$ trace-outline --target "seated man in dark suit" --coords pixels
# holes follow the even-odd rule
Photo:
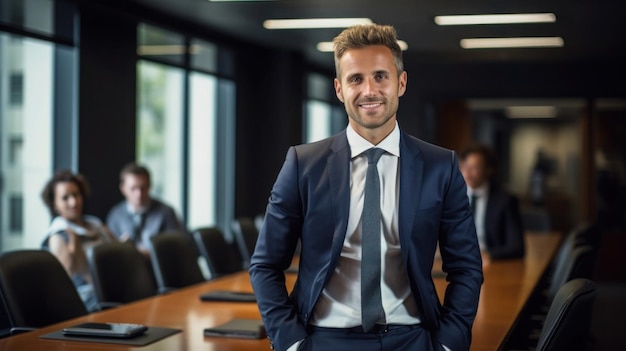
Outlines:
[[[524,256],[524,243],[522,222],[517,198],[508,192],[492,180],[495,169],[495,156],[493,150],[487,146],[476,144],[467,148],[460,154],[461,170],[466,182],[468,195],[474,216],[479,244],[482,252],[492,259],[518,258]]]
[[[120,173],[120,190],[126,199],[119,203],[110,210],[107,219],[107,226],[114,234],[122,240],[129,240],[135,243],[138,250],[148,257],[150,244],[150,237],[166,231],[178,231],[185,232],[173,209],[155,198],[150,197],[149,191],[151,183],[149,171],[145,167],[129,162]]]

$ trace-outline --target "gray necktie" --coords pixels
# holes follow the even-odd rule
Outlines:
[[[381,250],[380,246],[381,226],[380,197],[380,185],[377,167],[377,163],[381,156],[385,151],[379,148],[372,148],[366,151],[366,155],[368,159],[368,166],[364,194],[364,202],[362,216],[362,231],[361,290],[362,326],[365,332],[369,331],[384,314],[380,289],[381,271]]]

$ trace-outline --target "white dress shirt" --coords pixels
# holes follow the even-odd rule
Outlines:
[[[488,200],[489,188],[489,183],[485,183],[477,188],[473,189],[468,186],[467,189],[467,193],[470,203],[472,196],[476,196],[475,209],[473,209],[474,213],[474,219],[479,245],[482,252],[487,250],[486,242],[485,225],[485,220],[487,204]]]
[[[360,136],[349,125],[346,132],[351,151],[350,182],[350,206],[347,230],[339,260],[332,276],[322,293],[317,303],[310,323],[320,327],[347,328],[361,325],[361,220],[364,198],[365,181],[368,163],[364,152],[373,147],[383,148],[386,152],[381,157],[377,165],[380,180],[381,198],[381,270],[384,274],[381,278],[381,296],[386,319],[377,321],[381,324],[416,324],[420,322],[416,305],[411,292],[407,274],[403,263],[398,232],[399,175],[400,139],[400,132],[397,123],[391,134],[375,146]]]

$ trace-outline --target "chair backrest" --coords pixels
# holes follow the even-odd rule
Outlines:
[[[538,341],[536,351],[542,351],[579,350],[583,349],[586,342],[589,331],[593,303],[595,298],[596,290],[595,284],[591,280],[579,278],[570,281],[559,289],[551,305]]]
[[[4,253],[0,257],[0,293],[7,312],[11,327],[41,327],[87,314],[86,308],[69,276],[57,258],[47,251],[43,250],[18,250]]]
[[[194,231],[193,235],[198,249],[200,253],[206,260],[213,278],[241,271],[243,269],[243,265],[238,255],[230,244],[228,244],[224,238],[223,233],[218,228],[212,227],[210,228],[201,228]]]
[[[570,232],[560,246],[555,256],[554,261],[553,272],[562,270],[567,258],[576,247],[589,245],[595,240],[596,232],[591,224],[583,223],[578,226]]]
[[[548,299],[552,300],[560,288],[567,282],[576,278],[591,278],[593,270],[594,260],[592,247],[588,246],[581,246],[579,247],[574,247],[565,254],[562,264],[557,266],[552,276],[548,289]]]
[[[149,262],[131,243],[107,242],[94,247],[88,253],[88,260],[94,283],[96,294],[100,303],[126,303],[155,295],[157,291],[149,266]]]
[[[249,266],[250,260],[255,248],[259,233],[254,223],[253,219],[246,217],[242,217],[235,220],[232,225],[232,229],[236,242],[246,269]]]
[[[205,281],[198,264],[198,257],[197,252],[187,233],[163,233],[151,237],[151,259],[157,284],[160,291],[165,292],[174,289],[183,287]]]

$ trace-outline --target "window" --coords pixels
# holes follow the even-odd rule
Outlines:
[[[312,100],[307,102],[306,115],[306,122],[305,129],[306,127],[305,142],[308,143],[320,140],[326,138],[331,135],[331,128],[332,116],[330,104],[320,101]]]
[[[157,27],[144,24],[140,24],[138,28],[138,45],[137,52],[140,56],[161,62],[178,65],[183,65],[185,60],[186,49],[184,36],[180,34],[165,30]]]
[[[21,0],[2,0],[0,3],[1,7],[0,14],[0,21],[16,28],[22,28],[40,34],[46,34],[50,35],[54,34],[54,18],[53,9],[55,0],[31,0],[27,1]]]
[[[188,229],[209,226],[220,226],[225,232],[229,232],[234,209],[234,118],[235,94],[234,83],[220,74],[231,75],[230,66],[223,67],[229,57],[230,52],[204,40],[188,37],[146,24],[140,24],[138,32],[139,51],[138,73],[137,160],[149,167],[153,174],[153,193],[174,207],[185,220]]]
[[[40,196],[43,186],[51,176],[57,161],[58,144],[54,138],[58,129],[65,129],[66,124],[59,124],[59,119],[71,122],[75,121],[76,89],[75,69],[77,58],[74,43],[76,8],[72,2],[51,0],[0,0],[0,251],[28,248],[39,248],[48,227],[50,216]],[[71,163],[75,154],[63,152]],[[72,141],[67,137],[66,144],[72,146]]]
[[[48,224],[47,220],[27,220],[23,217],[47,219],[50,217],[40,198],[42,187],[51,175],[53,167],[52,162],[53,85],[54,75],[53,68],[55,44],[49,42],[0,33],[0,86],[9,88],[0,90],[0,175],[2,179],[2,186],[0,190],[0,250],[4,251],[28,247],[39,247]]]
[[[316,73],[310,73],[307,79],[308,95],[309,99],[305,103],[304,123],[303,124],[304,130],[303,135],[305,144],[323,139],[333,135],[345,128],[347,122],[344,108],[336,103],[336,97],[333,89],[332,79]]]
[[[182,157],[183,97],[184,73],[182,69],[146,61],[140,61],[138,67],[138,90],[137,141],[137,160],[148,167],[152,176],[152,194],[170,204],[180,215],[182,208],[182,173],[183,161]]]
[[[217,95],[217,79],[213,76],[195,72],[191,74],[190,116],[188,146],[189,150],[189,165],[188,182],[189,186],[188,209],[188,224],[191,229],[207,225],[215,225],[215,201],[206,201],[215,197],[216,191],[216,108],[215,99]]]

